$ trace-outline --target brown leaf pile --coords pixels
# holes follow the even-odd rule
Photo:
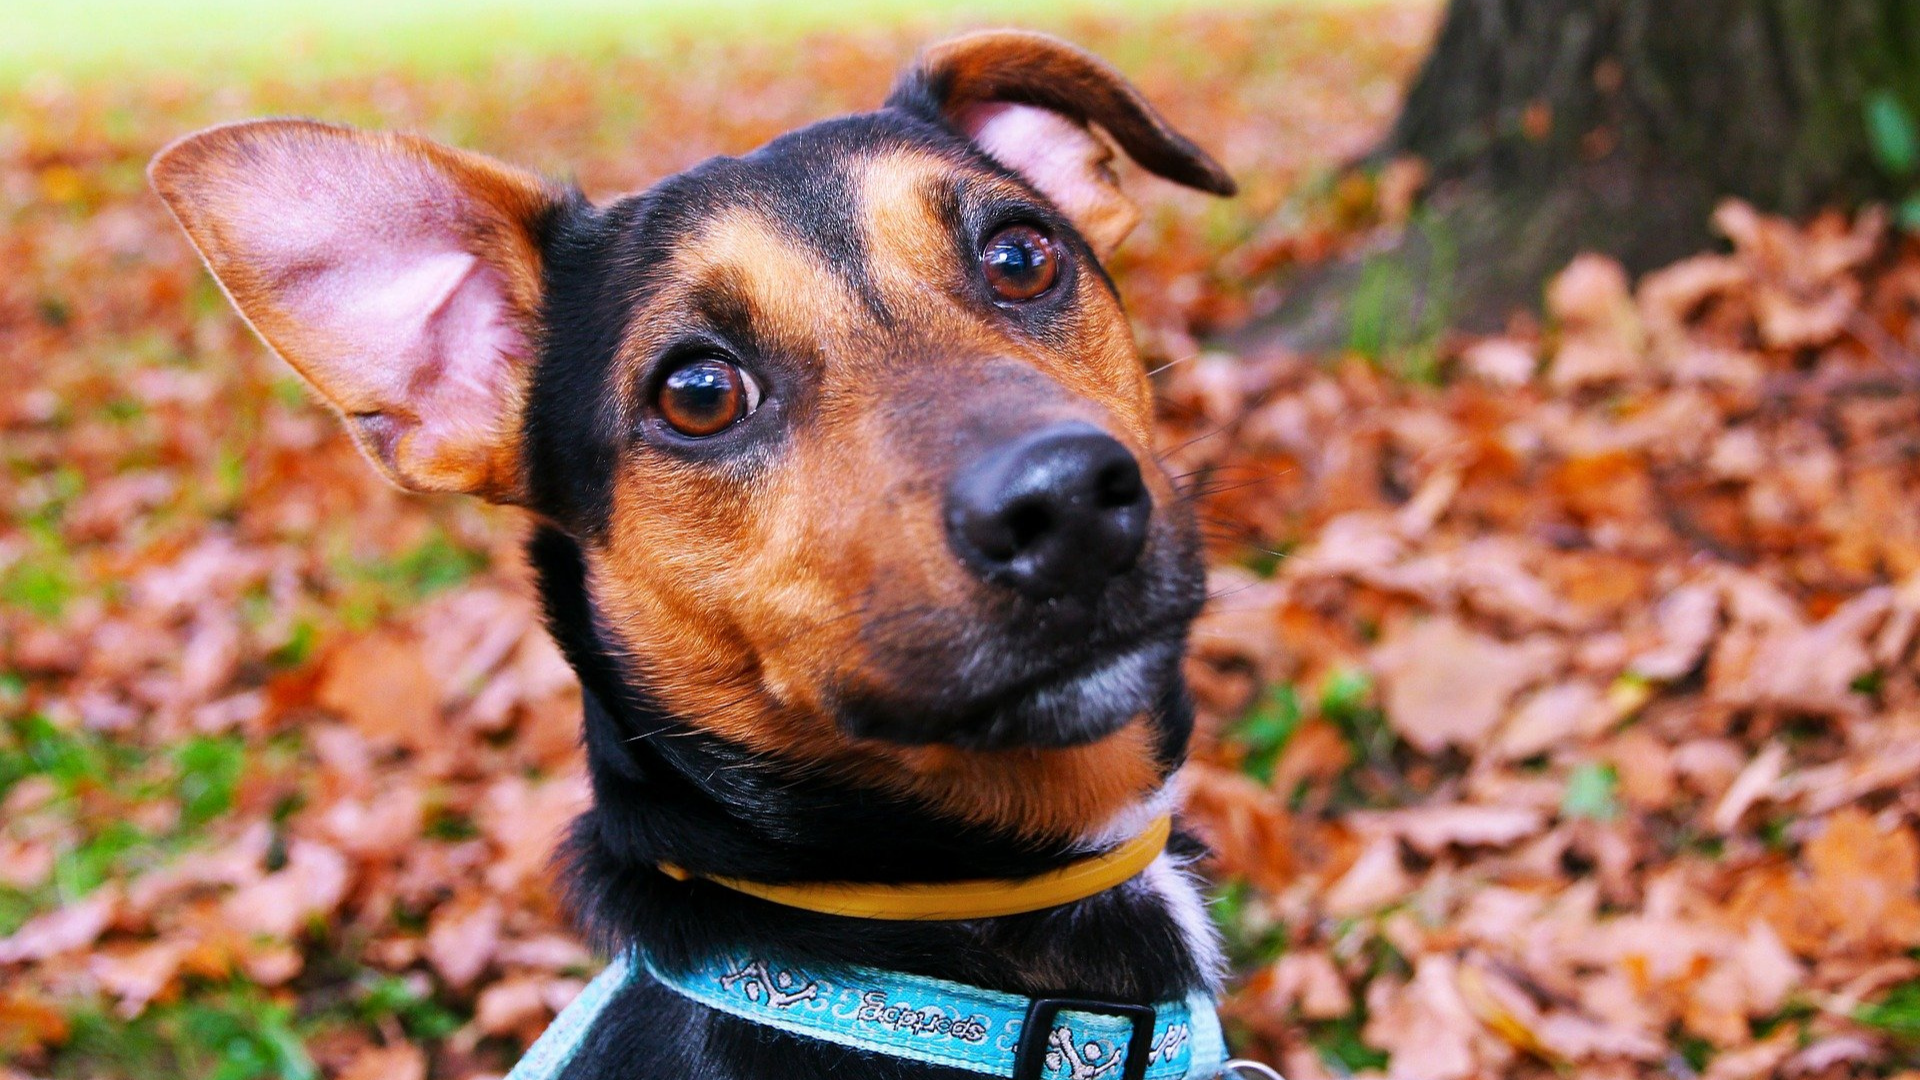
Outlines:
[[[1217,844],[1221,920],[1243,971],[1227,1013],[1240,1049],[1280,1061],[1295,1080],[1355,1071],[1405,1077],[1881,1075],[1911,1065],[1920,1021],[1920,871],[1912,780],[1920,770],[1920,357],[1920,256],[1872,213],[1796,226],[1729,205],[1717,218],[1731,245],[1630,284],[1606,259],[1578,260],[1549,289],[1546,329],[1447,345],[1437,385],[1409,384],[1365,360],[1207,354],[1195,342],[1272,300],[1271,270],[1341,250],[1374,224],[1403,219],[1420,179],[1414,164],[1320,188],[1307,182],[1376,137],[1431,24],[1430,7],[1084,21],[1069,34],[1112,58],[1247,183],[1232,205],[1154,187],[1145,222],[1114,267],[1166,398],[1162,445],[1203,510],[1216,569],[1190,668],[1205,720],[1190,775],[1191,814]],[[535,621],[509,514],[390,492],[229,311],[140,180],[152,150],[186,129],[237,116],[289,112],[426,132],[617,191],[880,96],[891,71],[937,28],[920,26],[754,46],[691,40],[652,56],[510,58],[471,75],[83,84],[36,79],[0,103],[0,451],[0,1077],[311,1077],[461,1080],[498,1075],[596,967],[565,927],[545,865],[554,835],[581,803],[576,688]]]
[[[1920,801],[1920,356],[1920,252],[1891,238],[1878,211],[1796,227],[1730,202],[1715,218],[1732,248],[1654,272],[1633,288],[1615,263],[1581,257],[1548,288],[1548,332],[1461,343],[1440,388],[1390,380],[1365,363],[1206,355],[1168,373],[1165,398],[1182,469],[1196,472],[1218,551],[1243,557],[1215,571],[1217,602],[1196,633],[1195,683],[1215,724],[1194,768],[1195,813],[1218,841],[1220,874],[1252,883],[1233,912],[1256,966],[1231,1007],[1234,1023],[1300,1080],[1360,1061],[1395,1077],[1441,1080],[1479,1076],[1860,1076],[1909,1061],[1911,1021],[1897,1010],[1920,978]],[[1295,728],[1255,775],[1262,687],[1298,687]],[[1388,1057],[1329,1050],[1343,1029]]]

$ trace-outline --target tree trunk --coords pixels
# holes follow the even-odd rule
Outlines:
[[[1490,327],[1518,306],[1536,305],[1543,280],[1582,249],[1612,253],[1637,273],[1708,247],[1707,217],[1718,199],[1737,195],[1767,210],[1791,214],[1906,194],[1913,181],[1892,178],[1876,167],[1865,124],[1866,101],[1877,92],[1890,93],[1920,116],[1920,0],[1453,0],[1394,129],[1369,163],[1414,154],[1430,167],[1430,185],[1415,224],[1394,247],[1307,279],[1277,317],[1251,332],[1325,347],[1352,332],[1354,290],[1383,275],[1408,283],[1408,325]]]

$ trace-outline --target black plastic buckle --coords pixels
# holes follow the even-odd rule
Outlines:
[[[1058,1015],[1066,1011],[1089,1013],[1125,1019],[1132,1025],[1121,1080],[1144,1080],[1148,1065],[1157,1013],[1152,1007],[1073,998],[1041,998],[1031,1002],[1023,1024],[1012,1080],[1039,1080],[1044,1075],[1048,1049]]]

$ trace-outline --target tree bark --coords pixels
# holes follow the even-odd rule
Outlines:
[[[1638,273],[1708,247],[1708,214],[1719,199],[1735,195],[1770,211],[1790,214],[1908,194],[1874,162],[1863,115],[1870,94],[1889,92],[1920,117],[1920,0],[1451,0],[1431,52],[1409,91],[1397,123],[1369,164],[1411,154],[1427,162],[1431,178],[1417,222],[1398,243],[1359,262],[1310,277],[1276,316],[1251,333],[1318,345],[1337,344],[1351,292],[1386,260],[1398,260],[1415,323],[1488,329],[1516,307],[1536,305],[1543,280],[1581,250],[1607,251]]]

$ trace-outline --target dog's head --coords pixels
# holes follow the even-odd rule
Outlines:
[[[1150,172],[1223,195],[1233,183],[1103,62],[1049,37],[997,31],[959,38],[925,52],[879,112],[817,123],[739,158],[715,159],[605,207],[504,164],[419,139],[287,120],[243,123],[190,136],[156,158],[152,180],[252,326],[340,412],[367,457],[403,488],[464,492],[533,509],[578,541],[597,610],[638,685],[687,723],[785,761],[840,767],[925,794],[969,817],[1050,831],[1075,826],[1149,788],[1168,765],[1151,716],[1178,683],[1179,654],[1203,593],[1191,522],[1151,447],[1151,395],[1117,295],[1099,263],[1135,222],[1097,127]]]

